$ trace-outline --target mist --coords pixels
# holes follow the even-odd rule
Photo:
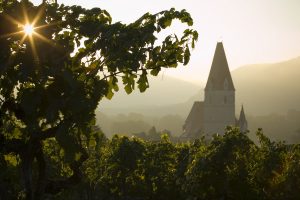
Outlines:
[[[249,126],[250,135],[253,139],[258,128],[262,128],[267,136],[274,140],[284,140],[290,143],[300,142],[300,84],[298,77],[300,77],[300,56],[293,59],[276,63],[258,64],[242,66],[236,69],[231,72],[236,90],[236,117],[240,109],[241,105],[244,105],[245,111]],[[192,106],[194,101],[199,101],[203,100],[203,89],[205,85],[195,84],[164,75],[149,79],[150,87],[145,93],[134,92],[133,94],[128,95],[122,90],[114,96],[112,100],[103,101],[99,106],[97,113],[98,124],[108,136],[119,133],[120,134],[130,135],[142,132],[147,132],[153,125],[159,130],[168,130],[175,136],[180,136],[183,132],[182,127]]]

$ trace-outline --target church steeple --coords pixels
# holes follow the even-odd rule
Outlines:
[[[241,121],[246,121],[246,119],[244,111],[243,104],[242,106],[239,119]]]
[[[241,113],[240,121],[236,120],[235,113],[235,90],[229,69],[224,49],[222,42],[218,42],[216,48],[209,75],[204,94],[204,102],[195,102],[193,107],[185,122],[184,129],[184,133],[183,137],[188,138],[200,138],[200,136],[204,134],[209,136],[215,133],[224,133],[225,126],[239,126],[241,131],[246,132],[248,127],[247,128],[247,123],[243,107]],[[239,122],[242,122],[240,127]]]
[[[231,76],[228,65],[224,49],[223,44],[222,42],[218,42],[216,48],[213,60],[208,79],[205,89],[206,90],[235,90]]]
[[[245,114],[243,106],[243,104],[240,112],[239,120],[238,121],[238,125],[240,129],[241,132],[246,132],[248,129],[248,125]]]

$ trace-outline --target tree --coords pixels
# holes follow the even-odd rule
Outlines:
[[[189,166],[186,174],[187,176],[186,189],[191,199],[258,199],[254,189],[251,174],[249,169],[251,165],[252,158],[254,155],[253,148],[255,148],[255,144],[251,141],[245,133],[241,133],[236,129],[228,128],[223,136],[215,135],[210,143],[206,145],[204,143],[200,143],[195,155],[194,159]]]
[[[11,154],[19,157],[27,199],[42,199],[44,192],[55,193],[81,181],[82,174],[80,168],[82,164],[88,157],[85,147],[89,140],[95,140],[98,134],[93,134],[92,128],[95,124],[95,110],[100,100],[105,96],[110,99],[118,89],[119,76],[127,93],[131,93],[137,84],[138,89],[143,92],[149,87],[147,76],[152,75],[156,76],[160,72],[161,68],[176,67],[178,63],[188,64],[190,56],[190,50],[198,36],[196,31],[187,28],[180,39],[175,35],[168,35],[161,44],[157,44],[156,35],[163,29],[169,27],[175,18],[189,26],[193,24],[192,18],[185,10],[179,11],[172,9],[154,14],[147,13],[131,24],[112,23],[112,19],[108,12],[99,8],[85,9],[79,6],[68,6],[44,3],[35,7],[29,0],[2,0],[0,4],[0,67],[1,129],[0,136],[1,156]],[[51,180],[47,177],[44,147],[45,143],[54,138],[63,151],[64,160],[73,172],[66,180]],[[27,25],[31,29],[28,33],[22,29]]]

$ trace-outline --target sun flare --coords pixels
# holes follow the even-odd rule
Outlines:
[[[29,18],[28,13],[27,7],[23,7],[23,19],[21,20],[20,21],[7,14],[4,15],[11,23],[13,25],[18,29],[16,30],[18,31],[9,33],[2,35],[0,35],[0,39],[4,37],[8,38],[15,35],[20,35],[19,45],[23,47],[23,44],[26,43],[26,46],[30,46],[31,49],[33,54],[34,59],[38,61],[39,59],[38,50],[36,46],[36,44],[41,42],[41,41],[45,42],[51,46],[56,47],[57,47],[57,45],[53,43],[53,41],[49,39],[40,33],[39,32],[38,30],[44,29],[55,24],[48,24],[44,21],[40,19],[41,15],[43,14],[45,10],[45,6],[41,6],[43,7],[38,8],[36,15],[34,18]],[[1,15],[0,18],[2,17]]]
[[[24,33],[29,36],[31,36],[34,32],[34,28],[32,24],[28,24],[24,25],[24,26],[23,30],[24,28]]]

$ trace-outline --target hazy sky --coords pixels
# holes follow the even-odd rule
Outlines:
[[[180,67],[174,70],[166,70],[164,74],[173,76],[200,84],[206,81],[212,60],[216,42],[221,40],[223,41],[229,65],[231,70],[246,64],[273,62],[285,60],[295,57],[300,56],[300,0],[214,0],[109,0],[58,0],[59,3],[70,4],[78,4],[88,8],[95,7],[99,7],[108,11],[112,16],[114,21],[121,21],[127,23],[134,21],[146,12],[155,13],[173,7],[177,9],[185,9],[190,12],[194,20],[194,28],[199,32],[199,40],[197,43],[196,48],[192,53],[192,57],[189,66],[185,67]],[[183,28],[181,25],[175,24],[172,29],[177,32]],[[42,2],[37,0],[33,2]]]

